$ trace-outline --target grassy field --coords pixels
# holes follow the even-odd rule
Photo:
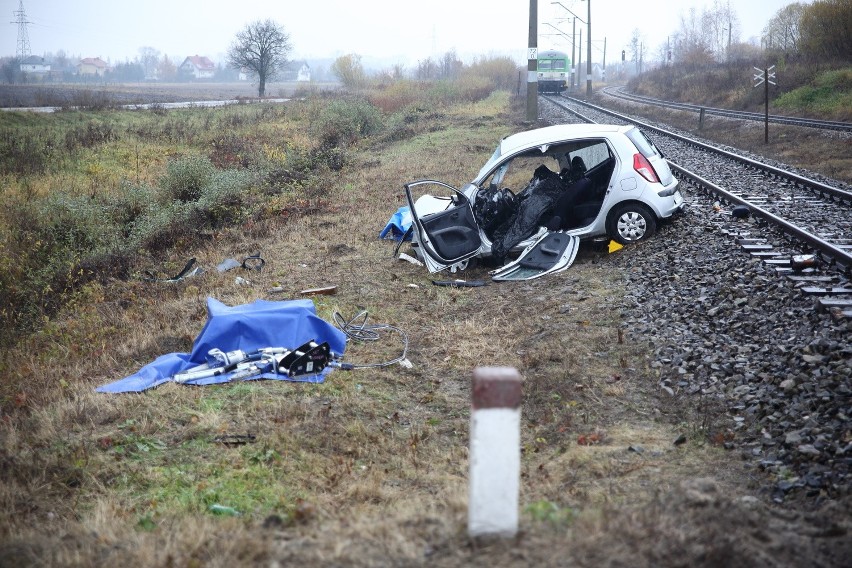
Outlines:
[[[410,107],[373,128],[361,103],[315,99],[262,110],[252,106],[148,113],[59,114],[52,117],[14,116],[3,128],[63,140],[61,133],[103,124],[119,135],[86,148],[60,149],[41,171],[4,173],[2,189],[7,200],[4,243],[15,262],[39,260],[23,256],[26,227],[17,214],[63,193],[76,203],[126,203],[135,227],[167,208],[181,223],[151,242],[128,231],[110,250],[124,260],[120,274],[104,262],[85,277],[68,279],[60,302],[43,290],[53,309],[38,312],[39,321],[7,342],[0,371],[0,565],[115,566],[352,565],[356,566],[579,565],[712,565],[731,556],[715,547],[730,526],[759,518],[736,500],[755,486],[740,464],[709,439],[710,411],[660,399],[647,345],[625,338],[619,327],[623,277],[605,252],[586,246],[572,269],[550,279],[459,289],[433,286],[426,270],[393,258],[393,243],[376,237],[402,200],[401,183],[430,176],[457,185],[469,180],[502,136],[523,129],[521,104],[503,92],[473,101]],[[350,318],[365,308],[371,321],[402,327],[410,336],[409,369],[400,366],[332,373],[322,385],[265,381],[198,388],[169,384],[139,395],[97,395],[93,388],[126,376],[165,352],[188,351],[206,319],[206,297],[235,305],[263,299],[297,299],[304,288],[337,285],[337,295],[313,297],[318,313],[329,322],[335,310]],[[467,458],[471,371],[481,365],[513,365],[523,374],[521,535],[508,541],[476,542],[466,536]],[[357,364],[392,359],[403,347],[395,334],[374,343],[349,345],[346,359]],[[260,273],[216,273],[216,263],[260,251],[267,264]],[[208,272],[178,283],[142,282],[143,271],[174,275],[191,255]],[[225,179],[236,184],[228,215],[203,202]],[[351,119],[354,131],[322,122],[332,108],[334,117]],[[78,246],[80,241],[55,241],[51,256]],[[745,564],[762,556],[752,549]],[[8,294],[18,281],[6,279]],[[685,433],[687,444],[672,443]]]

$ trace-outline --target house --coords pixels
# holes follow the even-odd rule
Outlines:
[[[179,67],[179,73],[191,76],[197,79],[208,79],[213,78],[216,70],[216,66],[210,59],[205,56],[194,55],[187,57]]]
[[[284,66],[282,75],[283,81],[292,81],[307,82],[311,81],[311,71],[310,67],[306,61],[290,61]]]
[[[83,58],[77,66],[77,72],[79,76],[103,77],[109,69],[109,65],[98,57],[93,58]]]
[[[35,56],[29,56],[21,61],[20,66],[20,71],[27,73],[32,73],[49,74],[51,69],[51,64],[44,59],[46,58]]]

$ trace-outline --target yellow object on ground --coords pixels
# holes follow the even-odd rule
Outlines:
[[[608,252],[611,253],[615,252],[624,248],[621,244],[613,240],[612,239],[609,243],[608,248]]]

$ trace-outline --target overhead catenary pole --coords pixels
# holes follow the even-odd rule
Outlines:
[[[537,103],[537,16],[537,12],[538,0],[530,0],[528,53],[527,101],[526,108],[526,117],[528,121],[536,121],[538,116]]]
[[[572,30],[572,66],[571,89],[573,93],[575,85],[575,79],[578,80],[578,76],[579,70],[577,67],[575,55],[576,41],[576,19],[576,15],[573,19]]]
[[[582,38],[583,32],[581,27],[579,34],[579,41],[577,69],[577,85],[578,91],[580,86],[580,74],[582,70]]]
[[[591,0],[586,0],[588,9],[587,14],[587,84],[586,93],[587,97],[591,97],[592,93],[592,74],[591,51]]]
[[[588,21],[585,21],[559,1],[552,1],[551,4],[559,5],[561,7],[573,16],[572,33],[572,52],[571,56],[572,64],[576,70],[576,75],[577,79],[576,86],[579,87],[580,83],[580,73],[582,69],[581,61],[582,59],[582,27],[580,30],[579,41],[575,41],[576,37],[576,21],[587,24],[589,40],[591,37],[591,27]],[[588,48],[588,70],[587,75],[589,88],[591,84],[591,44],[589,41]],[[575,84],[573,74],[572,75],[571,89],[574,89]],[[577,57],[575,61],[575,47],[577,50]]]

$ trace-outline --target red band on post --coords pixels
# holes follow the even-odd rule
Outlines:
[[[492,408],[519,408],[521,401],[521,386],[522,380],[517,370],[510,367],[479,367],[473,370],[472,405],[473,410]]]

